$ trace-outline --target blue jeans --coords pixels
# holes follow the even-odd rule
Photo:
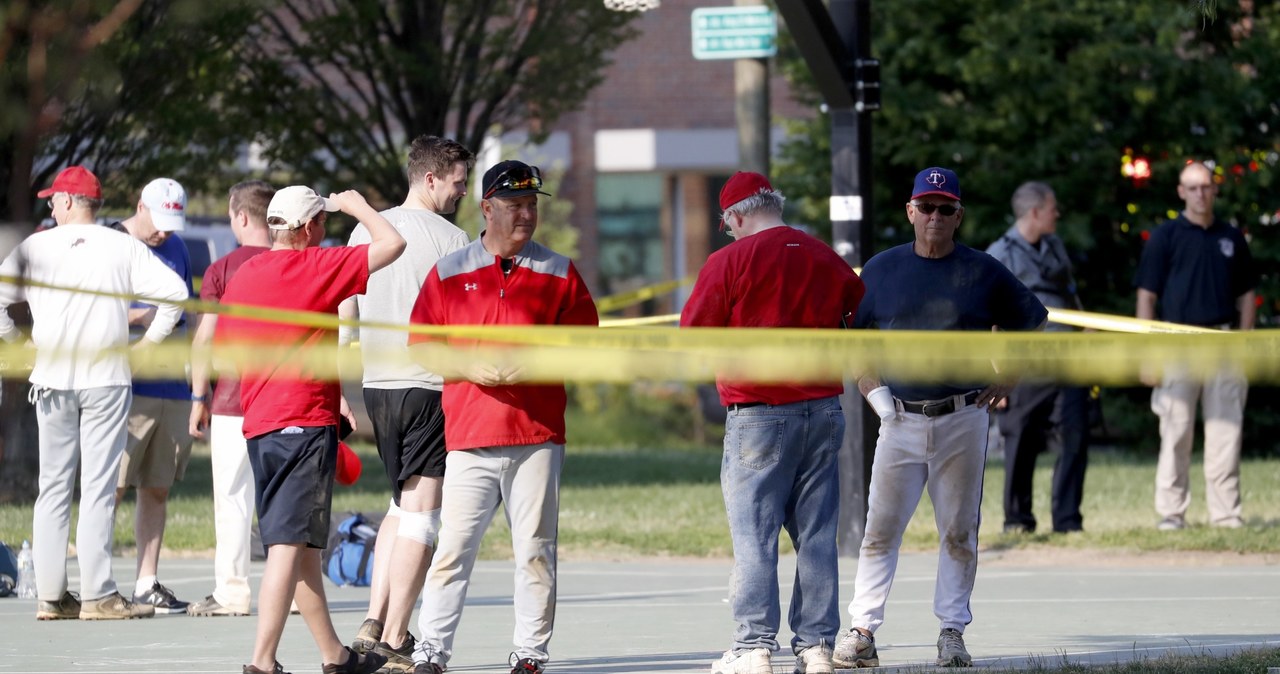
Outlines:
[[[838,500],[837,455],[844,434],[844,416],[837,397],[779,405],[761,405],[728,412],[721,480],[736,561],[730,584],[730,601],[737,626],[734,651],[762,648],[778,651],[777,635],[780,625],[778,573],[778,533],[785,527],[797,553],[797,568],[788,620],[794,634],[792,649],[796,653],[822,642],[833,645],[839,627],[837,551],[836,546]]]

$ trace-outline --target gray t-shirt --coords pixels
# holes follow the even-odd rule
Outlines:
[[[430,210],[395,207],[381,213],[395,227],[406,241],[406,248],[402,255],[390,265],[370,275],[366,294],[356,296],[360,320],[407,325],[412,310],[427,275],[440,258],[467,245],[469,241],[465,232]],[[407,349],[408,335],[407,331],[364,328],[352,336],[360,341],[364,363],[364,387],[382,389],[423,388],[442,390],[443,382],[441,377],[414,364],[397,365],[384,363],[380,357]],[[365,226],[359,223],[351,234],[349,245],[368,244],[371,239]]]

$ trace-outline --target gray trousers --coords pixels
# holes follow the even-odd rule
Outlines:
[[[82,600],[93,600],[117,592],[111,569],[116,485],[127,436],[126,422],[132,395],[128,385],[76,390],[32,389],[32,400],[36,408],[39,433],[39,494],[35,503],[33,529],[37,592],[40,600],[57,602],[68,588],[66,565],[70,531],[71,503],[75,486],[77,464],[80,468],[81,496],[76,540]]]

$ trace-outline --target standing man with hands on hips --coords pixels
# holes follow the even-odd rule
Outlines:
[[[987,384],[980,381],[928,382],[900,380],[889,371],[861,376],[858,388],[881,419],[871,478],[867,521],[855,581],[855,596],[849,606],[853,628],[838,641],[832,660],[839,667],[872,667],[880,665],[874,635],[884,621],[885,607],[894,578],[903,534],[927,485],[940,539],[934,611],[941,628],[937,643],[939,666],[972,666],[962,634],[972,618],[969,605],[976,574],[979,514],[991,406],[1004,399],[1012,385],[1004,382]],[[919,172],[905,213],[915,232],[915,241],[876,254],[865,266],[861,277],[869,289],[857,312],[855,327],[886,330],[1039,330],[1045,323],[1047,312],[1037,298],[994,258],[954,241],[964,214],[958,177],[950,169],[935,167]]]

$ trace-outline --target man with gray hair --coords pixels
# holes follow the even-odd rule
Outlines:
[[[839,629],[838,574],[836,540],[838,499],[837,456],[844,432],[844,418],[839,399],[842,382],[761,384],[717,378],[720,401],[728,407],[721,483],[735,553],[730,600],[737,626],[733,647],[711,666],[712,674],[770,674],[780,626],[777,538],[785,528],[798,555],[795,586],[789,617],[797,673],[830,674],[832,649]],[[721,190],[722,226],[737,241],[711,255],[701,271],[681,317],[681,327],[849,328],[865,290],[861,279],[829,246],[781,221],[784,199],[761,173],[737,172]]]
[[[1005,451],[1004,532],[1027,533],[1036,531],[1037,522],[1032,510],[1032,481],[1037,456],[1046,450],[1051,436],[1055,431],[1061,443],[1052,478],[1052,529],[1056,534],[1083,530],[1081,508],[1087,460],[1088,434],[1088,390],[1080,386],[1060,386],[1050,382],[1022,382],[1012,390],[1003,408],[996,411]],[[1061,239],[1056,234],[1059,213],[1055,193],[1046,183],[1026,182],[1014,192],[1011,202],[1016,222],[986,252],[1006,266],[1048,308],[1081,309],[1070,260]],[[1073,328],[1052,322],[1046,330],[1068,332]]]
[[[154,318],[134,348],[148,348],[163,341],[177,324],[187,292],[183,280],[136,238],[96,224],[96,216],[103,203],[100,181],[85,168],[72,166],[59,173],[51,187],[37,194],[48,199],[56,227],[28,236],[0,266],[0,338],[13,344],[23,337],[6,312],[7,306],[26,299],[32,312],[36,361],[30,377],[39,430],[39,489],[33,520],[38,620],[143,618],[154,615],[153,605],[133,602],[118,592],[111,570],[115,489],[126,442],[126,422],[132,397],[128,331],[129,295],[136,294],[157,300]],[[66,565],[77,464],[80,468],[80,508],[76,539],[80,578],[80,599],[69,591]],[[61,288],[74,288],[84,293],[69,293]]]

